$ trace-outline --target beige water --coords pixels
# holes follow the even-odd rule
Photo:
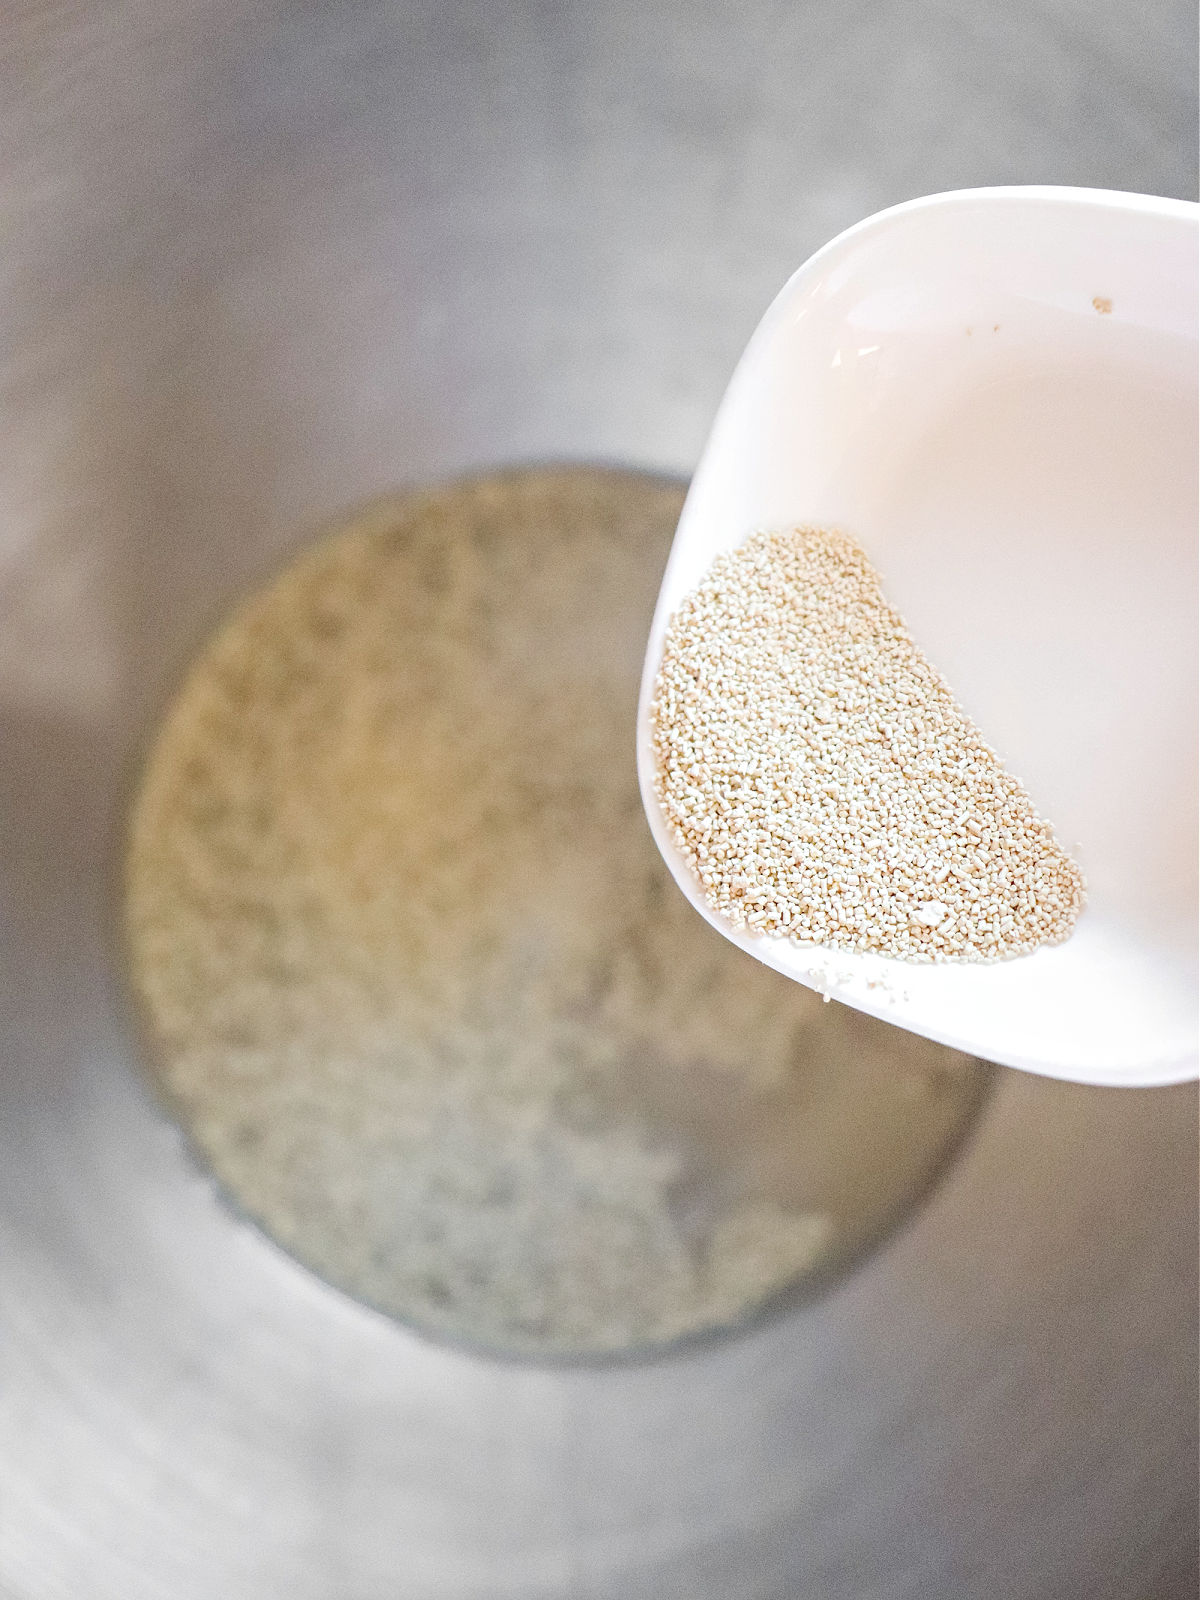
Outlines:
[[[532,1354],[620,1351],[738,1322],[807,1274],[833,1272],[921,1192],[977,1105],[986,1070],[963,1057],[831,1004],[762,967],[706,926],[668,878],[642,817],[632,756],[637,682],[646,627],[683,491],[639,475],[574,469],[516,474],[379,505],[310,549],[237,611],[200,655],[172,703],[150,753],[131,817],[126,877],[127,948],[157,1078],[226,1192],[290,1252],[346,1291],[425,1329]]]

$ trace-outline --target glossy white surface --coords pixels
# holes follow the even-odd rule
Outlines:
[[[1004,1064],[1088,1083],[1147,1085],[1196,1076],[1196,509],[1197,208],[1189,203],[1084,189],[1008,188],[942,194],[889,209],[840,235],[794,274],[765,315],[729,385],[682,514],[650,635],[639,725],[639,767],[651,828],[678,882],[706,918],[765,964],[898,1024]],[[667,831],[653,793],[647,708],[669,615],[717,556],[757,527],[836,523],[860,539],[917,639],[1087,873],[1090,904],[1066,944],[997,966],[919,965],[797,946],[784,938],[738,934],[710,909]]]

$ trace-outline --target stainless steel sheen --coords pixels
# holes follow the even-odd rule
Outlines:
[[[969,183],[1045,180],[1188,194],[1194,175],[1192,7],[1064,0],[691,4],[329,3],[139,0],[18,4],[0,25],[0,419],[0,856],[0,1239],[0,1591],[7,1600],[886,1600],[1175,1600],[1196,1590],[1196,1091],[1102,1092],[1006,1073],[978,1133],[934,1196],[883,1250],[827,1297],[735,1340],[647,1365],[579,1370],[498,1364],[423,1342],[321,1285],[222,1207],[153,1103],[134,1062],[112,952],[114,842],[132,757],[182,659],[233,594],[321,521],[394,484],[520,459],[587,458],[687,471],[742,341],[784,275],[832,232],[894,199]]]

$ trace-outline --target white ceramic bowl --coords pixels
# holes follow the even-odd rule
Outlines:
[[[684,508],[651,628],[639,719],[639,772],[652,831],[678,883],[712,924],[764,963],[871,1013],[998,1062],[1084,1082],[1146,1086],[1196,1076],[1196,433],[1198,207],[1187,203],[1111,192],[1053,188],[996,188],[933,195],[877,214],[837,237],[795,273],[764,316],[730,382]],[[861,541],[918,641],[1082,866],[1089,881],[1089,906],[1066,944],[996,966],[916,965],[800,947],[783,938],[740,935],[710,910],[668,833],[653,793],[648,705],[668,617],[718,554],[757,529],[801,522],[837,523]]]

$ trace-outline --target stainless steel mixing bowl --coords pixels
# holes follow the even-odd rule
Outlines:
[[[504,1365],[426,1343],[323,1286],[223,1209],[154,1105],[133,1060],[111,948],[114,853],[130,759],[179,664],[231,597],[318,523],[392,485],[522,459],[585,458],[688,471],[735,354],[782,276],[837,228],[906,195],[975,182],[1050,180],[1186,194],[1192,181],[1192,8],[1024,0],[1000,10],[944,0],[899,4],[581,5],[135,0],[92,5],[17,2],[0,31],[0,198],[7,229],[0,279],[0,724],[2,792],[0,1590],[9,1600],[464,1600],[498,1596],[609,1600],[1087,1600],[1194,1595],[1196,1579],[1196,1091],[1098,1092],[1006,1073],[976,1136],[934,1195],[880,1253],[825,1297],[733,1340],[645,1365],[577,1370]]]

